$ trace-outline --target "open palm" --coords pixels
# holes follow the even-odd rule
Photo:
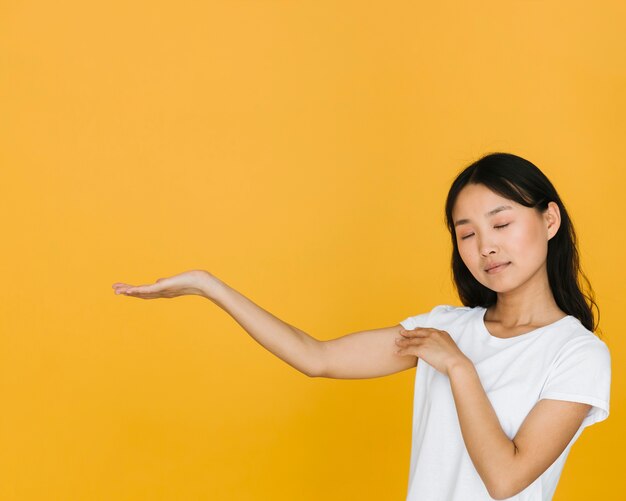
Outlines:
[[[186,295],[203,295],[203,291],[202,286],[210,274],[203,270],[191,270],[169,277],[156,279],[156,283],[140,285],[133,285],[121,282],[117,282],[112,285],[116,294],[123,294],[146,299],[161,298],[171,298]]]

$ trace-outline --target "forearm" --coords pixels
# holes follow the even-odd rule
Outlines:
[[[321,347],[321,342],[299,329],[283,321],[259,306],[243,295],[216,277],[212,275],[201,285],[202,295],[216,304],[225,311],[254,339],[265,348],[284,361],[301,372],[309,376],[316,376],[320,365]]]
[[[492,497],[497,497],[504,491],[506,482],[515,457],[515,445],[504,432],[497,416],[485,392],[477,372],[472,362],[468,359],[452,367],[449,372],[449,377],[463,438],[467,449],[474,466]]]

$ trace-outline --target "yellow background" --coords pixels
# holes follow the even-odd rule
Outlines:
[[[601,311],[601,332],[612,353],[613,377],[610,419],[585,431],[571,451],[554,500],[618,499],[624,472],[624,221],[626,82],[626,5],[618,0],[595,5],[580,1],[379,2],[335,1],[94,1],[1,1],[0,6],[0,197],[2,221],[0,324],[0,500],[402,500],[407,494],[414,369],[383,378],[360,380],[309,379],[261,347],[215,304],[198,296],[148,301],[114,294],[110,284],[119,281],[140,284],[195,268],[207,269],[280,318],[323,340],[356,331],[392,325],[441,303],[460,304],[450,281],[450,241],[443,222],[444,199],[455,175],[484,152],[508,151],[530,159],[552,180],[570,212],[579,235],[582,264],[593,285]]]

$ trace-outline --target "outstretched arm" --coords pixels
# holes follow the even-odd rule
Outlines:
[[[399,356],[394,353],[394,340],[400,329],[400,325],[351,333],[338,338],[325,341],[317,339],[298,328],[280,319],[210,273],[204,270],[192,270],[170,277],[158,279],[155,283],[136,286],[119,282],[112,285],[116,293],[145,299],[170,298],[185,295],[199,295],[210,300],[225,311],[258,343],[278,357],[307,376],[344,379],[349,378],[357,379],[380,377],[416,366],[417,360]]]
[[[310,335],[283,321],[213,275],[205,270],[190,270],[171,277],[161,278],[154,283],[134,286],[120,282],[113,284],[116,293],[145,299],[170,298],[186,295],[198,295],[210,300],[229,314],[253,339],[275,355],[307,376],[316,376],[321,362],[322,343]]]

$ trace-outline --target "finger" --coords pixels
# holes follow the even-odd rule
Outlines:
[[[151,299],[161,297],[163,297],[156,293],[140,292],[133,292],[135,293],[130,293],[126,295],[130,296],[143,299]]]
[[[406,338],[410,338],[421,337],[428,335],[429,328],[419,328],[419,327],[409,331],[405,330],[400,330],[400,334]]]
[[[133,287],[129,290],[132,292],[145,294],[156,293],[160,292],[166,289],[167,287],[164,282],[157,282],[155,283],[142,285]]]
[[[140,298],[149,298],[154,297],[157,295],[153,293],[152,293],[144,288],[140,288],[136,287],[123,292],[127,295]]]
[[[126,293],[142,293],[153,292],[152,285],[143,284],[145,285],[134,286],[127,289],[126,288]]]
[[[411,354],[412,350],[416,349],[422,345],[422,339],[416,338],[410,339],[402,338],[400,339],[396,339],[395,343],[396,353],[400,353]]]
[[[122,288],[122,292],[126,294],[133,294],[140,293],[145,291],[146,285],[137,285],[135,286],[131,285],[127,285],[129,286]]]
[[[411,355],[416,356],[405,348],[401,348],[397,350],[394,353],[400,356],[406,356]]]

